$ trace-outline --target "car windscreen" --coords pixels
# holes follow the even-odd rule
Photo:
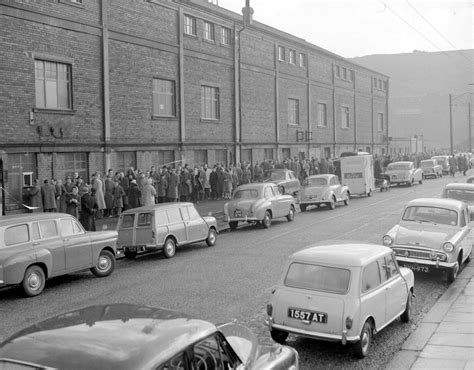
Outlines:
[[[434,165],[433,161],[429,160],[430,161],[421,161],[420,164],[421,167],[433,167]]]
[[[447,198],[459,200],[470,203],[474,203],[474,191],[465,189],[448,189],[447,191],[446,189],[446,194]]]
[[[327,180],[324,178],[308,178],[304,180],[303,185],[304,186],[326,186],[327,184]]]
[[[446,162],[446,159],[444,158],[437,158],[435,159],[437,164],[442,165]]]
[[[350,279],[350,270],[342,268],[300,263],[295,262],[290,265],[285,280],[285,285],[290,287],[335,293],[339,294],[343,294],[348,291]]]
[[[272,180],[285,180],[285,172],[283,171],[274,171],[276,172],[272,172],[270,178]]]
[[[408,221],[429,222],[431,223],[448,225],[455,226],[458,224],[458,214],[456,211],[449,209],[437,207],[423,206],[410,206],[412,207],[407,207],[401,220]]]
[[[392,163],[394,164],[389,164],[387,168],[388,171],[397,170],[409,170],[410,168],[410,164],[396,163]]]
[[[247,189],[243,190],[238,190],[234,195],[234,199],[256,199],[258,196],[258,191],[255,189]]]

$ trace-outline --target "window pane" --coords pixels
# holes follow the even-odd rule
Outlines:
[[[74,234],[74,230],[73,223],[71,219],[62,219],[60,220],[61,224],[61,232],[63,236],[67,236],[72,235]]]
[[[55,221],[40,221],[39,224],[40,229],[42,238],[46,238],[53,237],[58,235],[58,233]]]
[[[50,81],[52,80],[47,80],[46,83],[46,107],[51,108],[57,108],[58,106],[57,91],[57,82],[56,80]]]
[[[5,232],[4,238],[6,247],[7,246],[26,242],[30,239],[29,238],[28,226],[26,224],[22,225],[19,225],[8,228]]]

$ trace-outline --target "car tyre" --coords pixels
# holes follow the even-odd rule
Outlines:
[[[269,228],[271,225],[271,215],[269,211],[266,211],[263,218],[262,223],[263,228]]]
[[[307,208],[307,205],[300,204],[300,208],[301,212],[305,212]]]
[[[97,277],[105,277],[110,275],[113,271],[115,267],[115,257],[113,253],[108,250],[102,250],[99,255],[98,259],[95,266],[90,269],[93,274]]]
[[[366,321],[363,326],[360,336],[360,341],[354,344],[355,356],[358,358],[363,358],[367,356],[369,352],[372,339],[373,331],[371,323],[368,321]]]
[[[344,205],[348,206],[349,204],[350,197],[350,193],[348,191],[346,194],[346,199],[344,201]]]
[[[210,246],[210,247],[215,245],[217,240],[217,233],[215,229],[214,228],[210,228],[209,231],[208,236],[206,240],[207,245]]]
[[[331,200],[328,204],[328,206],[330,210],[334,210],[336,206],[336,201],[334,197],[334,195],[331,199]]]
[[[45,279],[46,281],[45,275],[43,270],[40,266],[36,265],[31,265],[33,266],[28,267],[25,272],[24,277],[22,282],[22,286],[24,291],[27,296],[31,297],[39,295],[43,291],[45,284]]]
[[[404,323],[408,323],[410,321],[411,317],[412,302],[413,296],[412,298],[412,294],[411,290],[408,294],[405,311],[402,313],[400,317],[402,322]]]
[[[419,184],[422,184],[423,182],[423,180],[421,178],[419,181]]]
[[[287,219],[289,222],[294,221],[295,215],[295,209],[293,205],[291,205],[289,211],[288,216],[287,214]]]
[[[447,276],[448,283],[453,283],[456,279],[460,268],[459,261],[457,261],[455,265],[452,269],[448,271]]]
[[[232,231],[237,229],[238,223],[238,221],[230,221],[229,223],[229,227]]]
[[[371,193],[372,191],[370,188],[368,194],[367,192],[367,197],[371,197]]]
[[[414,180],[415,179],[411,178],[413,179],[406,184],[410,187],[414,184]]]
[[[165,240],[165,241],[163,249],[164,256],[167,258],[173,258],[176,252],[176,244],[173,238],[170,237]]]
[[[137,255],[137,252],[135,251],[126,251],[125,250],[124,255],[127,259],[135,259]]]
[[[288,336],[288,332],[283,331],[276,329],[271,329],[271,332],[270,332],[272,339],[276,342],[280,344],[284,344]]]

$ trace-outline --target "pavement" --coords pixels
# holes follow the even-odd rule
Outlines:
[[[465,266],[457,278],[424,317],[404,343],[401,349],[393,358],[386,368],[390,370],[401,369],[474,369],[474,262],[472,261]],[[207,200],[194,204],[201,216],[211,215],[216,217],[219,231],[228,230],[228,224],[223,221],[223,208],[226,200]],[[117,217],[105,218],[96,221],[97,229],[102,229],[106,224],[108,229],[112,230],[116,228]],[[414,299],[422,300],[423,296]]]

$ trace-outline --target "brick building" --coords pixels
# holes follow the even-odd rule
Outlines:
[[[4,190],[3,205],[7,212],[20,208],[19,202],[32,179],[62,178],[76,172],[88,178],[93,171],[124,170],[130,167],[145,169],[181,160],[189,164],[253,162],[269,158],[282,160],[287,157],[312,158],[339,156],[340,152],[361,149],[380,154],[387,150],[388,108],[388,76],[360,66],[294,36],[252,20],[253,10],[246,5],[243,16],[201,0],[9,0],[0,3],[1,63],[0,170]]]

